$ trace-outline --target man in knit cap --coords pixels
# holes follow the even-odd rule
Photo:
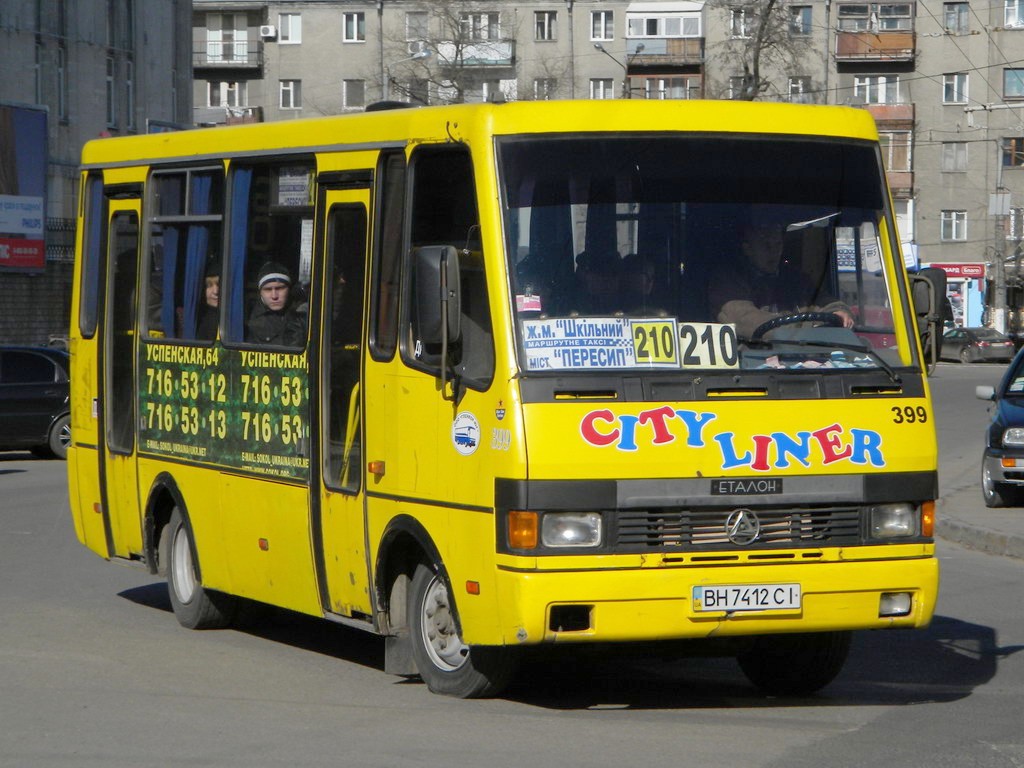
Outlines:
[[[290,271],[280,263],[268,261],[261,267],[258,277],[259,300],[250,314],[247,325],[247,340],[260,344],[299,347],[304,346],[306,334],[306,316],[297,305],[292,290],[292,277]]]

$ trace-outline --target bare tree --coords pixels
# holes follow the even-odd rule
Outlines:
[[[800,62],[807,52],[806,40],[793,35],[793,4],[784,0],[748,0],[738,3],[734,0],[709,0],[707,7],[724,15],[731,34],[719,46],[722,56],[734,60],[739,57],[742,67],[742,87],[734,91],[732,97],[745,100],[755,100],[765,94],[772,86],[771,80],[763,73],[776,69],[791,67]]]
[[[386,67],[386,93],[418,103],[434,100],[449,103],[463,103],[470,94],[483,93],[486,82],[515,80],[515,30],[511,15],[494,10],[495,6],[449,0],[435,0],[421,7],[420,14],[425,14],[423,28],[415,32],[406,28],[390,31],[386,37],[388,53],[394,64]],[[514,99],[516,93],[502,93]]]

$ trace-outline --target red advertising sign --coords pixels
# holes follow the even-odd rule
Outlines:
[[[940,268],[946,272],[948,278],[973,279],[984,279],[986,271],[986,265],[983,263],[933,263],[928,266]]]

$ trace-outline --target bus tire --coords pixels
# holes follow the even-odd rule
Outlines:
[[[832,681],[842,669],[850,648],[852,633],[848,631],[770,635],[757,637],[753,645],[738,655],[737,659],[742,670],[750,681],[765,693],[777,696],[794,696],[807,695],[818,691]]]
[[[237,599],[229,595],[205,589],[200,581],[194,559],[194,547],[190,529],[178,507],[175,507],[161,535],[159,560],[166,565],[169,598],[175,615],[181,625],[190,629],[213,629],[228,626],[234,617],[237,605]]]
[[[412,652],[420,677],[431,692],[462,698],[478,698],[496,695],[507,685],[514,671],[514,656],[511,648],[482,646],[471,647],[463,643],[458,631],[454,604],[450,597],[446,583],[435,570],[423,563],[416,566],[411,585],[411,598],[407,604],[408,615],[407,619],[412,643]]]

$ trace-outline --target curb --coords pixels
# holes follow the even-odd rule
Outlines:
[[[958,543],[966,547],[991,554],[1005,556],[1024,560],[1024,536],[997,531],[970,524],[957,520],[947,518],[936,521],[936,536]]]

